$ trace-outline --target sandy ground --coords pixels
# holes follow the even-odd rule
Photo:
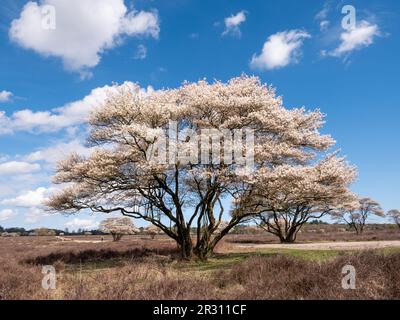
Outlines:
[[[392,247],[400,247],[400,240],[395,241],[374,241],[352,242],[328,242],[314,243],[292,244],[258,244],[238,245],[237,248],[258,249],[287,249],[310,250],[357,250],[378,249]]]
[[[400,240],[391,240],[389,241],[362,241],[332,242],[320,242],[306,243],[284,244],[245,244],[235,245],[235,249],[249,249],[253,250],[262,249],[286,249],[309,250],[366,250],[371,249],[394,248],[400,248]],[[56,240],[63,242],[88,243],[102,243],[112,241],[104,239],[103,241],[99,240],[88,240],[74,239],[60,236],[56,236]]]
[[[102,240],[104,241],[98,240],[82,240],[67,238],[59,236],[56,236],[56,240],[57,239],[64,242],[65,241],[69,242],[82,243],[99,243],[108,242],[108,240]]]

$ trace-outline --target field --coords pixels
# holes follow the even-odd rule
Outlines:
[[[334,235],[334,229],[320,232],[306,232],[308,225],[298,241],[302,244],[312,243],[316,246],[311,249],[298,248],[294,245],[278,246],[275,239],[265,234],[253,235],[228,235],[218,247],[214,256],[207,262],[178,262],[175,244],[162,235],[152,239],[147,236],[126,236],[119,243],[112,242],[110,237],[106,237],[103,242],[99,236],[88,236],[57,238],[53,237],[30,237],[0,238],[0,299],[400,299],[400,243],[395,242],[400,238],[399,232],[392,228],[371,229],[358,239],[349,232]],[[56,290],[46,290],[42,289],[42,269],[43,265],[53,265],[56,271]],[[356,290],[346,290],[342,289],[342,267],[350,264],[356,269]],[[375,243],[391,243],[387,248],[370,250],[351,250],[351,240],[364,240],[367,248],[375,248]],[[349,243],[349,250],[319,249],[318,244],[322,245],[334,237],[337,243]]]

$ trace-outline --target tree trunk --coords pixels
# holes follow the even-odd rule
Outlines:
[[[200,246],[199,244],[195,247],[194,252],[200,261],[207,261],[208,258],[212,252],[212,249],[209,244],[202,243]]]
[[[296,239],[296,236],[299,229],[300,231],[301,225],[299,226],[295,226],[297,227],[292,226],[287,233],[282,232],[279,236],[280,240],[281,243],[286,244],[294,243]]]
[[[121,234],[117,234],[113,233],[112,235],[114,243],[115,242],[116,242],[120,240],[121,240],[122,236]]]
[[[181,258],[184,260],[191,260],[193,257],[193,245],[190,233],[190,230],[188,230],[183,233],[179,242],[178,243],[179,249],[180,247]]]
[[[202,237],[199,239],[198,240],[194,249],[194,252],[199,259],[199,260],[204,261],[206,261],[208,257],[210,249],[210,243],[209,245],[210,240],[209,235],[207,230],[204,230],[203,233]]]
[[[356,226],[358,225],[355,226],[356,233],[357,235],[361,235],[363,232],[364,227],[361,225]]]
[[[288,244],[296,242],[295,241],[295,237],[292,235],[288,235],[284,236],[281,236],[280,238],[280,242],[284,244]]]

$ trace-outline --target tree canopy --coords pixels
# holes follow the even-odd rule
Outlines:
[[[334,214],[335,219],[347,223],[358,234],[362,234],[364,230],[367,219],[374,215],[381,217],[384,217],[384,212],[381,207],[379,203],[375,200],[368,197],[359,197],[352,205],[345,207],[341,208],[336,212]]]
[[[52,197],[47,204],[54,210],[72,213],[87,209],[97,212],[119,212],[123,215],[148,221],[175,240],[180,248],[182,257],[189,259],[195,254],[203,260],[212,252],[216,244],[234,227],[255,214],[278,209],[292,210],[293,206],[306,206],[311,213],[335,204],[349,195],[347,187],[354,177],[354,168],[347,165],[344,160],[331,155],[314,165],[316,155],[329,149],[335,143],[332,138],[319,132],[324,122],[324,116],[319,110],[307,111],[303,108],[286,109],[272,87],[262,84],[258,78],[244,75],[224,83],[200,81],[196,83],[184,83],[180,88],[161,90],[146,94],[137,87],[121,87],[117,93],[109,96],[108,100],[91,114],[89,142],[96,149],[88,158],[74,154],[59,163],[54,181],[65,186],[62,191]],[[225,200],[233,199],[234,206],[225,209]],[[293,194],[294,198],[287,203],[281,198]],[[197,231],[192,238],[191,227]],[[229,212],[230,218],[225,217]]]
[[[134,234],[139,232],[139,229],[135,227],[131,219],[127,217],[117,217],[113,218],[108,218],[104,220],[100,223],[100,228],[99,228],[102,232],[107,233],[112,235],[114,241],[119,241],[122,237],[124,235],[129,235]]]

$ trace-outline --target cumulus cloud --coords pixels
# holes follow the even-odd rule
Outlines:
[[[141,44],[142,45],[138,45],[137,49],[134,56],[134,59],[138,59],[141,60],[146,58],[147,54],[147,50],[146,46],[145,46]]]
[[[84,219],[74,218],[74,219],[66,223],[65,226],[69,228],[76,229],[82,229],[86,230],[95,229],[98,227],[98,223],[92,219]]]
[[[254,54],[250,63],[250,65],[253,69],[262,70],[260,71],[275,69],[284,67],[290,64],[297,63],[301,54],[301,47],[304,40],[311,37],[307,32],[300,30],[288,30],[290,31],[279,32],[270,36],[264,44],[262,51],[259,55]]]
[[[99,63],[103,52],[116,46],[121,43],[121,38],[125,36],[148,36],[157,38],[160,32],[158,15],[156,11],[150,12],[133,10],[129,12],[123,0],[42,0],[38,2],[30,1],[23,8],[19,18],[12,21],[9,33],[10,39],[26,49],[30,49],[46,57],[51,56],[61,58],[66,69],[81,72],[84,77],[91,74],[86,70],[94,67]],[[54,18],[54,29],[43,27],[43,21]],[[55,9],[55,17],[50,17],[51,11],[46,11],[49,6]]]
[[[12,161],[8,162],[5,162],[0,164],[0,175],[25,174],[35,172],[39,170],[40,170],[40,165],[35,163],[34,164],[26,162]]]
[[[371,24],[363,19],[356,27],[345,31],[339,36],[341,41],[338,47],[332,51],[328,52],[329,55],[336,57],[340,57],[349,54],[353,51],[358,50],[371,45],[374,41],[375,37],[380,35],[379,27],[375,24]]]
[[[0,103],[6,102],[10,101],[12,96],[13,96],[12,92],[7,91],[3,90],[4,91],[0,91]]]
[[[25,160],[35,162],[40,161],[44,161],[48,163],[53,164],[65,158],[72,153],[76,153],[83,156],[87,156],[90,155],[92,148],[85,147],[78,138],[68,142],[61,142],[51,147],[38,150],[29,154],[25,158]]]
[[[30,224],[34,224],[40,221],[45,218],[49,217],[51,215],[48,213],[41,209],[36,207],[32,207],[31,209],[30,207],[25,215],[25,217],[24,222]]]
[[[87,122],[90,111],[94,108],[100,105],[106,101],[108,95],[115,92],[122,86],[133,91],[149,92],[154,90],[150,87],[143,89],[131,82],[126,82],[120,86],[116,85],[100,87],[92,90],[90,94],[80,100],[66,104],[62,107],[56,108],[50,111],[33,111],[29,109],[22,110],[14,112],[9,118],[4,112],[0,112],[0,134],[6,134],[18,131],[37,132],[41,133],[48,132],[55,132],[65,128],[73,127]]]
[[[16,215],[13,211],[14,210],[8,209],[4,209],[0,211],[0,221],[4,221],[8,220],[12,218]]]
[[[46,194],[48,191],[48,189],[41,187],[35,190],[29,191],[18,196],[14,198],[8,199],[3,200],[1,203],[3,205],[7,205],[11,206],[28,208],[41,206],[42,204],[46,199]]]
[[[242,10],[235,15],[231,15],[231,16],[224,19],[225,27],[225,31],[221,34],[224,36],[229,34],[232,35],[237,36],[241,36],[240,25],[244,22],[246,21],[246,15],[245,11]]]

